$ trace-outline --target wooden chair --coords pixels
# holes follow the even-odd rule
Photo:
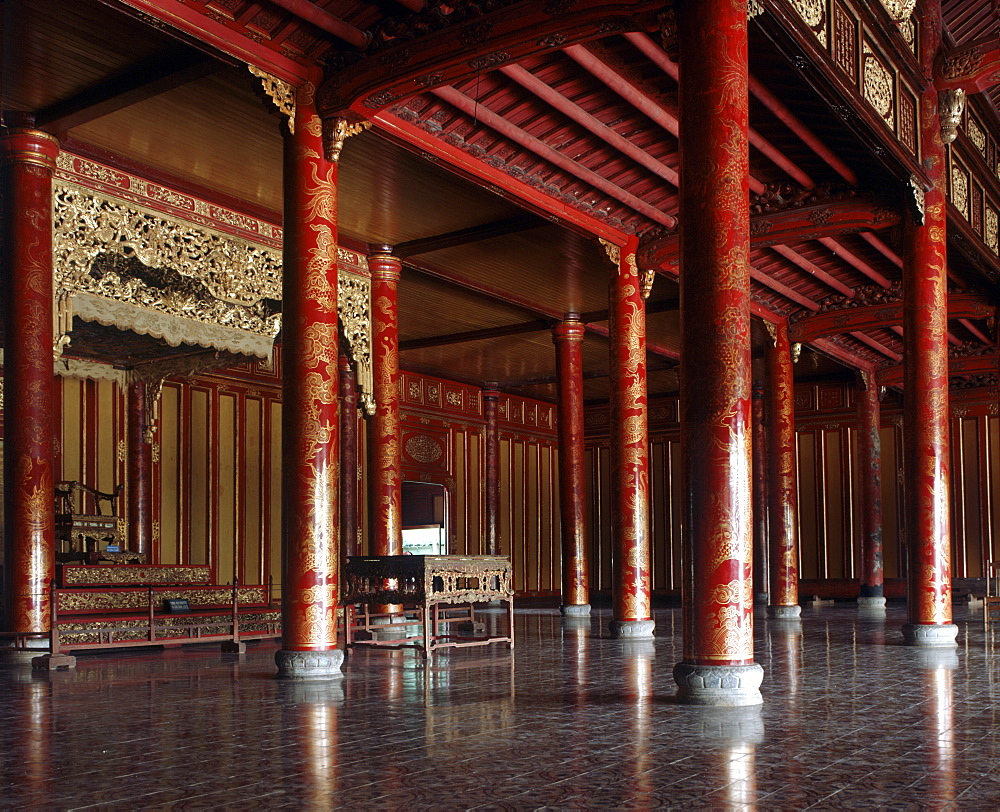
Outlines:
[[[123,485],[118,485],[113,493],[104,493],[76,481],[62,481],[55,485],[56,508],[55,525],[56,540],[63,543],[64,548],[57,556],[57,560],[86,560],[95,562],[108,544],[119,544],[123,539],[118,517],[117,500],[123,489]],[[103,504],[107,502],[107,514]]]
[[[990,621],[990,613],[1000,608],[1000,561],[987,561],[985,566],[986,584],[985,595],[983,599],[983,610],[984,624],[988,625]]]

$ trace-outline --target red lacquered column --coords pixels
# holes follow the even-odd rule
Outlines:
[[[926,191],[923,225],[907,225],[903,273],[904,313],[904,454],[905,508],[909,555],[907,604],[909,622],[902,627],[906,643],[923,646],[955,645],[958,629],[952,622],[950,553],[947,296],[946,255],[946,156],[940,132],[937,92],[931,81],[932,66],[941,41],[942,29],[939,0],[926,3],[920,26],[920,57],[929,81],[919,100],[919,122],[922,163],[932,187]]]
[[[341,464],[340,495],[341,542],[344,556],[362,555],[358,535],[358,431],[357,394],[353,369],[347,356],[342,351],[339,356],[340,388],[340,442]]]
[[[373,353],[375,414],[372,423],[372,539],[371,554],[381,556],[402,554],[401,501],[400,396],[399,381],[397,290],[401,267],[400,259],[393,256],[391,245],[373,246],[368,262],[372,277]]]
[[[798,512],[794,410],[794,385],[791,352],[786,322],[773,325],[773,342],[767,347],[771,398],[771,414],[769,438],[770,476],[769,492],[770,568],[771,581],[768,616],[780,619],[794,619],[800,616],[801,608],[798,604]]]
[[[880,406],[878,386],[873,373],[863,371],[858,391],[859,428],[858,435],[858,455],[860,478],[862,537],[862,559],[863,573],[861,591],[858,601],[859,607],[874,608],[884,608],[886,603],[884,593],[881,494]]]
[[[17,632],[47,632],[50,627],[49,590],[54,574],[54,437],[52,178],[59,149],[58,140],[44,132],[27,129],[8,129],[0,139],[4,160],[2,181],[3,217],[3,255],[4,391],[4,429],[5,555],[4,582],[6,629]],[[41,639],[30,643],[46,649],[49,641]]]
[[[761,703],[762,668],[753,662],[752,518],[750,475],[751,451],[751,374],[749,292],[748,129],[747,4],[730,0],[702,0],[678,5],[680,56],[681,243],[681,423],[686,494],[683,661],[673,669],[681,703],[736,706]]]
[[[152,456],[150,416],[147,401],[147,382],[141,379],[130,382],[127,389],[128,407],[128,472],[129,518],[128,546],[131,551],[147,555],[147,561],[151,564],[152,514],[152,480],[151,476]]]
[[[495,387],[489,386],[482,391],[484,418],[486,422],[485,437],[485,555],[501,555],[499,531],[499,431],[497,419],[499,392]]]
[[[570,315],[552,329],[557,352],[559,465],[560,505],[562,544],[562,614],[569,616],[590,615],[588,573],[586,550],[585,470],[582,348],[585,332],[584,324],[574,315]]]
[[[294,134],[285,135],[282,362],[283,366],[283,505],[282,649],[275,654],[279,677],[298,679],[329,679],[342,677],[343,652],[337,648],[337,613],[340,559],[338,501],[338,363],[336,243],[337,233],[337,167],[324,158],[320,120],[315,112],[314,85],[308,84],[297,90]]]
[[[613,614],[610,631],[614,637],[634,639],[651,638],[656,625],[651,616],[650,567],[647,410],[645,332],[645,307],[635,260],[635,242],[631,241],[620,253],[619,263],[610,285],[610,308],[611,434]]]
[[[752,443],[754,539],[753,578],[755,589],[755,604],[767,605],[769,601],[769,569],[768,526],[767,504],[768,498],[768,459],[765,396],[765,388],[762,380],[754,380],[752,387]]]

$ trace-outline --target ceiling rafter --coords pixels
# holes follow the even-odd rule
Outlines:
[[[468,244],[537,228],[549,224],[545,220],[533,214],[527,213],[506,219],[432,236],[402,242],[393,246],[393,253],[400,258],[404,258]]]
[[[671,227],[676,226],[676,218],[659,210],[610,182],[597,173],[563,154],[455,88],[447,87],[431,89],[433,94],[470,116],[483,122],[499,133],[546,160],[660,225]]]

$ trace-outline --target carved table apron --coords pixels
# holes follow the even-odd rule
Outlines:
[[[393,646],[411,645],[420,647],[425,658],[437,648],[471,646],[505,642],[513,649],[513,595],[511,561],[506,556],[437,556],[402,555],[398,556],[350,556],[345,571],[345,643],[348,648],[356,645]],[[506,604],[506,631],[497,630],[494,636],[476,636],[481,624],[476,621],[474,603],[500,601]],[[415,623],[402,612],[371,612],[371,606],[399,604],[418,609],[421,635],[408,634],[405,627]]]

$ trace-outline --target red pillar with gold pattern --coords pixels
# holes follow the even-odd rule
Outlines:
[[[907,605],[909,622],[902,627],[906,643],[921,646],[955,646],[958,628],[952,623],[949,494],[948,351],[946,244],[946,154],[941,135],[938,94],[930,77],[942,37],[941,0],[928,0],[920,17],[920,59],[927,77],[926,88],[919,97],[919,124],[922,161],[931,188],[925,190],[922,224],[909,224],[906,231],[903,274],[904,318],[904,442],[908,453],[904,456],[905,510],[909,555]]]
[[[861,591],[858,600],[859,607],[871,609],[885,609],[884,587],[881,497],[881,476],[880,413],[879,388],[872,372],[862,370],[858,396],[859,423],[858,434],[858,460],[860,476],[862,565],[863,569]]]
[[[337,617],[339,597],[340,559],[338,501],[339,457],[338,453],[337,210],[337,168],[324,158],[321,122],[315,111],[315,87],[310,82],[297,90],[294,132],[285,136],[282,362],[283,366],[283,504],[282,649],[275,654],[279,677],[294,679],[330,679],[342,677],[343,651],[337,648]]]
[[[648,453],[645,330],[645,309],[635,257],[636,241],[632,240],[623,248],[606,246],[617,267],[610,284],[609,326],[611,391],[612,568],[613,614],[610,631],[615,638],[646,639],[654,637],[655,623],[651,616]]]
[[[52,180],[60,143],[47,133],[25,128],[10,128],[0,138],[3,154],[3,268],[4,386],[4,436],[5,555],[4,582],[6,630],[25,633],[44,633],[50,629],[49,589],[54,575],[54,436]],[[31,640],[28,646],[48,648],[47,639]]]
[[[794,386],[791,348],[788,337],[787,323],[780,322],[771,326],[773,340],[767,347],[770,385],[769,458],[769,503],[770,595],[767,616],[778,619],[797,619],[801,613],[798,598],[799,567],[798,562],[798,512],[794,410]]]
[[[751,461],[751,384],[749,275],[747,6],[734,0],[702,0],[677,6],[681,69],[680,80],[681,230],[681,268],[680,285],[682,336],[680,404],[686,494],[683,599],[683,660],[674,667],[678,701],[690,704],[732,706],[760,704],[763,671],[753,660],[753,631]]]
[[[358,514],[358,403],[354,372],[350,360],[342,350],[339,355],[340,389],[340,451],[341,455],[340,506],[342,561],[346,556],[363,554],[360,548]]]
[[[568,616],[590,615],[588,572],[586,549],[585,468],[583,374],[582,347],[586,328],[575,314],[568,314],[565,320],[553,327],[553,340],[556,346],[558,401],[559,474],[562,547],[562,614]]]
[[[151,416],[147,396],[152,388],[145,380],[137,379],[129,383],[127,392],[128,402],[128,488],[129,504],[128,547],[130,551],[144,554],[150,563],[152,532],[152,435]]]
[[[401,269],[401,260],[392,255],[392,245],[375,245],[367,261],[372,277],[373,356],[375,413],[372,423],[371,453],[372,457],[372,533],[371,554],[381,556],[402,554],[400,411],[398,319],[397,290]]]
[[[752,386],[752,470],[754,537],[753,578],[755,591],[754,604],[766,606],[769,601],[769,590],[770,576],[768,538],[768,476],[767,421],[763,375],[755,375]]]
[[[484,519],[485,533],[485,555],[500,555],[499,514],[499,427],[497,422],[499,393],[494,383],[488,383],[482,393],[484,417],[486,423],[485,432],[485,515]]]

